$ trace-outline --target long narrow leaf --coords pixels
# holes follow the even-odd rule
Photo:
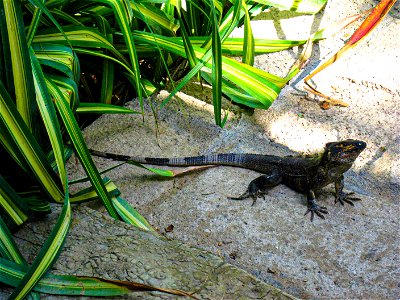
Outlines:
[[[198,62],[196,57],[194,51],[189,35],[184,25],[183,20],[179,11],[177,11],[177,14],[179,19],[183,44],[185,48],[186,56],[189,62],[189,64],[192,68],[195,67]]]
[[[28,47],[31,45],[33,38],[36,32],[39,25],[42,13],[42,11],[40,8],[36,7],[35,6],[31,23],[28,30],[27,35],[27,43]]]
[[[222,56],[222,66],[223,76],[234,83],[239,86],[250,95],[259,101],[261,105],[264,109],[269,107],[277,97],[280,91],[280,88],[286,84],[287,79],[276,76],[226,57]],[[179,43],[171,41],[164,37],[157,35],[145,33],[134,32],[134,36],[139,40],[146,41],[151,44],[156,43],[161,47],[182,56],[185,56],[185,52],[183,46]],[[201,48],[195,47],[194,49],[197,57],[202,60],[207,69],[211,72],[212,64],[208,61],[211,57],[211,52],[207,52]],[[185,83],[182,79],[182,81],[163,103],[164,105]],[[190,71],[187,76],[193,75],[203,66],[199,63],[197,68],[195,68]]]
[[[56,224],[53,228],[51,233],[44,244],[28,271],[24,274],[23,278],[19,282],[12,294],[11,293],[10,299],[23,299],[32,289],[51,266],[57,258],[61,250],[68,231],[71,219],[71,209],[70,207],[68,191],[66,190],[63,208]],[[66,182],[65,186],[67,186]]]
[[[4,85],[9,92],[12,98],[15,98],[15,91],[13,77],[11,55],[10,47],[0,47],[0,53],[1,57],[0,62],[0,80]],[[0,15],[3,17],[0,17],[0,41],[1,45],[8,45],[9,41],[8,37],[7,24],[4,15],[5,15],[3,3],[5,1],[0,1]]]
[[[78,113],[89,113],[110,114],[140,114],[140,112],[132,110],[127,108],[109,104],[97,103],[89,103],[82,102],[79,106],[76,111]]]
[[[180,26],[176,20],[172,17],[167,17],[162,10],[160,10],[151,4],[134,2],[135,1],[130,1],[131,8],[135,16],[152,26],[160,27],[167,31],[169,34],[174,35]]]
[[[126,223],[131,224],[142,229],[151,231],[155,231],[143,216],[133,207],[125,200],[119,197],[113,197],[112,200],[115,207],[120,216]]]
[[[45,156],[42,150],[22,119],[13,103],[1,82],[0,83],[0,127],[5,128],[10,136],[12,136],[22,156],[25,158],[26,162],[30,167],[33,173],[48,194],[51,196],[52,200],[59,202],[63,201],[63,195],[62,186],[60,181],[52,169]]]
[[[106,49],[111,51],[117,58],[129,66],[129,63],[122,54],[118,52],[112,44],[94,28],[71,26],[63,26],[63,33],[58,32],[53,29],[45,30],[40,31],[39,33],[34,36],[33,42],[38,43],[55,43],[65,45],[69,45],[81,47],[100,48]],[[68,38],[67,40],[65,36]]]
[[[93,200],[98,198],[97,193],[94,187],[92,186],[90,187],[82,190],[78,192],[73,195],[71,195],[71,200],[70,198],[71,203],[79,203]],[[109,178],[105,177],[103,180],[105,186],[107,190],[107,192],[110,198],[113,197],[120,195],[120,192],[116,186]]]
[[[1,175],[0,177],[0,205],[3,209],[13,221],[16,225],[20,225],[24,223],[28,218],[26,214],[27,208],[24,204],[20,197],[4,179]]]
[[[142,88],[139,73],[140,75],[139,62],[131,29],[130,25],[132,10],[129,3],[129,0],[100,0],[99,2],[105,3],[110,6],[113,10],[117,22],[123,35],[128,51],[132,68],[132,70],[135,75],[135,86],[137,94],[140,104],[142,113],[144,113],[144,109],[142,95]]]
[[[155,291],[172,294],[173,295],[184,296],[196,299],[190,294],[179,290],[155,287],[148,285],[139,283],[114,280],[109,280],[95,277],[63,275],[45,274],[40,280],[34,288],[35,291],[56,295],[85,296],[122,296],[134,291]],[[27,267],[15,263],[0,257],[0,281],[9,285],[16,286],[27,272]]]
[[[55,75],[45,74],[45,76],[46,80],[50,80],[57,85],[57,86],[59,90],[63,95],[65,100],[66,100],[70,107],[72,111],[76,111],[77,107],[79,107],[80,103],[78,95],[78,87],[75,81],[71,79],[68,77],[59,76]]]
[[[24,24],[22,18],[21,3],[18,1],[4,1],[5,16],[8,32],[9,44],[11,51],[11,56],[15,89],[16,103],[17,109],[29,130],[33,133],[36,113],[36,109],[35,96],[28,50]]]
[[[213,98],[214,116],[216,125],[222,127],[221,116],[221,110],[222,88],[222,59],[221,40],[219,32],[218,23],[214,3],[210,1],[212,16],[211,15],[212,25],[212,90]]]
[[[53,96],[56,100],[55,102],[59,113],[63,121],[69,135],[78,157],[79,158],[86,173],[89,177],[93,186],[94,186],[98,195],[111,217],[118,219],[118,215],[115,210],[108,195],[107,191],[96,167],[94,164],[82,135],[81,131],[69,106],[63,95],[55,84],[50,80],[46,82]]]
[[[15,242],[11,233],[1,217],[0,215],[0,251],[1,257],[7,258],[7,259],[15,262],[18,264],[27,264],[19,250]]]
[[[32,46],[35,56],[39,61],[41,65],[49,66],[63,73],[67,76],[76,81],[79,79],[75,77],[74,71],[75,67],[74,65],[76,61],[74,54],[71,48],[66,46],[53,44],[43,43],[34,43]]]
[[[1,257],[7,258],[11,261],[23,266],[28,266],[28,264],[20,252],[17,246],[11,233],[4,222],[0,216],[0,253]],[[32,292],[28,294],[27,300],[36,300],[40,299],[39,293]]]
[[[66,178],[66,174],[64,154],[64,149],[62,137],[60,127],[54,106],[47,88],[44,76],[38,60],[37,59],[32,49],[30,49],[30,53],[35,87],[37,98],[36,96],[38,106],[50,141],[57,166],[57,168],[60,178]],[[64,185],[64,189],[66,188]]]
[[[245,12],[244,31],[243,55],[243,63],[253,66],[254,62],[255,46],[254,37],[252,31],[250,20],[250,16],[248,11],[246,1],[242,1],[243,8]]]
[[[114,65],[111,61],[107,60],[103,60],[102,80],[101,87],[100,101],[107,104],[111,104],[113,88],[114,80],[114,74],[115,70]],[[97,27],[100,31],[110,43],[113,43],[113,33],[110,25],[108,20],[104,17],[100,15],[96,14],[90,14]],[[104,50],[104,53],[107,54],[107,50]]]

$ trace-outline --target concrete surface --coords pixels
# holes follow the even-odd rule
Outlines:
[[[350,103],[348,108],[336,107],[325,111],[320,109],[317,103],[306,99],[302,93],[302,78],[321,61],[336,52],[353,31],[347,29],[345,38],[341,35],[314,45],[315,52],[305,71],[286,88],[268,111],[256,110],[253,115],[224,101],[224,107],[230,109],[228,122],[224,130],[215,126],[210,104],[211,94],[209,87],[202,88],[195,82],[185,88],[169,105],[158,113],[158,139],[154,119],[149,110],[144,123],[140,116],[103,116],[85,130],[85,138],[91,148],[129,155],[154,156],[184,156],[220,152],[245,152],[281,155],[317,151],[327,142],[356,137],[367,142],[368,146],[345,177],[345,188],[358,194],[364,201],[356,203],[355,207],[335,205],[331,194],[333,187],[327,187],[318,198],[320,203],[329,210],[326,220],[316,218],[312,224],[304,215],[306,198],[282,185],[272,189],[265,200],[259,199],[254,207],[250,201],[230,201],[227,196],[240,195],[259,173],[236,168],[220,167],[192,173],[166,180],[136,167],[126,165],[108,173],[122,192],[122,196],[137,208],[153,226],[168,237],[216,254],[230,263],[249,272],[261,280],[299,298],[314,299],[398,299],[400,295],[400,273],[399,202],[400,194],[399,107],[400,27],[397,7],[368,38],[332,66],[314,78],[319,90]],[[329,1],[325,11],[317,16],[297,17],[280,20],[278,14],[254,22],[256,35],[276,32],[277,37],[295,38],[299,33],[290,29],[294,21],[309,25],[310,32],[342,17],[370,8],[371,1]],[[256,66],[283,76],[301,51],[297,48],[281,53],[257,57]],[[121,271],[102,271],[103,265],[91,267],[97,275],[119,274],[119,279],[133,278]],[[69,172],[78,178],[82,169],[71,160]],[[95,158],[100,170],[115,162]],[[162,91],[155,101],[164,100],[168,93]],[[57,266],[69,266],[67,262],[61,257]],[[168,234],[163,231],[171,224],[175,227]],[[97,204],[91,202],[90,207],[103,211]],[[99,233],[107,229],[99,226]],[[248,288],[246,281],[242,289]]]
[[[132,226],[113,219],[84,206],[75,206],[73,210],[74,217],[64,249],[52,270],[55,274],[72,274],[84,276],[90,276],[144,283],[159,287],[180,289],[192,293],[199,299],[255,299],[294,300],[297,299],[261,281],[244,271],[227,263],[221,258],[207,251],[192,247],[176,241],[138,229]],[[39,250],[50,230],[51,226],[55,225],[60,209],[55,208],[54,212],[47,219],[27,224],[16,235],[22,252],[30,262]],[[178,297],[167,294],[155,292],[134,292],[116,299],[175,299]],[[42,294],[41,299],[81,299],[85,297],[62,297]],[[4,299],[0,293],[0,299]]]

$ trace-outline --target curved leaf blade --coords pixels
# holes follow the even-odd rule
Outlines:
[[[76,111],[78,113],[88,113],[109,114],[140,114],[140,112],[132,110],[127,108],[109,104],[99,103],[91,103],[82,102],[79,106]]]
[[[51,144],[59,175],[63,179],[67,177],[66,175],[64,151],[62,136],[58,120],[55,109],[48,90],[46,84],[44,76],[38,60],[35,56],[33,49],[30,49],[31,62],[35,88],[37,97],[36,98],[37,102],[42,118],[45,127]],[[66,189],[65,185],[63,189]]]
[[[0,127],[3,127],[13,139],[21,154],[24,158],[31,169],[34,175],[47,193],[51,196],[51,199],[57,202],[62,202],[64,198],[61,183],[48,162],[42,150],[22,119],[4,87],[0,81]]]
[[[28,128],[33,134],[36,112],[36,108],[34,88],[33,83],[28,49],[23,20],[22,12],[19,1],[5,1],[3,2],[8,34],[9,44],[11,55],[12,66],[15,90],[16,103],[17,109]]]
[[[67,234],[71,220],[71,207],[70,207],[68,191],[66,190],[63,208],[56,224],[53,228],[51,233],[44,244],[31,266],[20,281],[11,295],[9,299],[23,299],[32,289],[51,266],[57,258],[61,250]],[[65,186],[67,186],[66,182]]]
[[[115,210],[109,197],[106,188],[94,163],[89,153],[81,131],[71,110],[63,95],[56,85],[49,79],[47,82],[50,91],[55,99],[56,106],[59,113],[69,135],[72,143],[85,171],[88,176],[98,195],[111,217],[118,219],[118,215]]]

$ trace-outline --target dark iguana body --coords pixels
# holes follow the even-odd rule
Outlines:
[[[313,219],[314,213],[323,219],[327,211],[325,207],[320,207],[316,202],[315,193],[325,186],[331,183],[335,183],[336,194],[335,195],[335,202],[339,201],[342,205],[346,202],[353,205],[352,201],[360,199],[354,198],[343,192],[344,173],[351,168],[353,163],[366,146],[366,142],[354,140],[346,140],[326,144],[324,151],[313,155],[301,156],[289,156],[281,157],[269,155],[251,154],[238,154],[230,153],[178,158],[155,158],[128,156],[90,150],[93,155],[120,161],[131,161],[143,164],[147,164],[167,166],[187,166],[214,165],[233,166],[257,171],[264,174],[251,182],[247,190],[241,197],[231,199],[240,200],[250,197],[253,198],[253,205],[258,196],[264,196],[269,189],[279,184],[283,184],[297,191],[307,195],[308,203],[308,209],[306,213],[311,212],[311,220]]]

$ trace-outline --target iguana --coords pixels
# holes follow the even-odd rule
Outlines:
[[[283,184],[299,192],[307,195],[308,208],[305,214],[311,213],[311,222],[314,218],[314,214],[323,219],[328,212],[326,207],[319,206],[316,201],[315,193],[330,183],[335,183],[335,203],[339,202],[343,205],[347,203],[354,206],[353,202],[361,199],[349,196],[353,194],[343,192],[344,182],[344,173],[351,168],[353,163],[366,146],[366,142],[349,139],[343,141],[327,143],[323,151],[310,155],[286,156],[282,157],[270,155],[229,153],[177,158],[156,158],[129,156],[90,150],[93,155],[119,161],[132,161],[137,163],[166,166],[186,166],[215,165],[239,167],[256,171],[265,174],[250,182],[248,188],[244,194],[236,198],[230,198],[236,200],[241,200],[251,197],[253,206],[259,196],[264,197],[268,190],[277,185]]]

